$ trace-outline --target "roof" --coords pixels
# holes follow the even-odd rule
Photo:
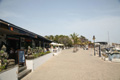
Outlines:
[[[96,42],[94,43],[104,44],[102,45],[107,45],[109,43],[105,42]]]
[[[53,41],[49,40],[42,36],[28,30],[22,28],[13,24],[1,19],[0,18],[0,23],[5,24],[5,25],[13,27],[15,29],[19,30],[19,33],[24,34],[33,38],[43,39],[43,40],[48,42],[52,42]]]

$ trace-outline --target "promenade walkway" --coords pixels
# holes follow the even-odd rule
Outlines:
[[[33,72],[28,75],[24,78],[21,80],[120,80],[120,63],[115,63],[101,60],[99,57],[93,56],[93,51],[92,49],[88,50],[79,49],[79,51],[75,53],[72,52],[72,49],[66,49],[68,50],[64,50],[57,56],[55,56],[38,68]]]

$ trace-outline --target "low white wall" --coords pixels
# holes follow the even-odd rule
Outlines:
[[[0,72],[0,80],[18,80],[18,73],[17,75],[18,71],[18,66],[16,66],[14,67],[9,69],[2,72]]]
[[[60,51],[62,50],[59,51],[55,53],[53,53],[53,56],[57,55],[62,52]]]
[[[49,54],[44,55],[32,60],[26,60],[26,63],[27,69],[31,69],[33,71],[37,68],[48,60],[53,56],[53,53],[49,53]]]
[[[31,69],[33,72],[33,62],[34,58],[33,60],[26,60],[26,63],[27,69]]]

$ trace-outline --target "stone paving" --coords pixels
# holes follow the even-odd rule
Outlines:
[[[21,80],[120,80],[120,63],[115,63],[107,61],[103,61],[103,60],[96,56],[93,56],[93,49],[86,50],[80,49],[75,53],[72,52],[73,49],[65,49],[67,50],[63,50],[59,55],[53,57],[48,61],[38,68],[33,72],[29,74]]]

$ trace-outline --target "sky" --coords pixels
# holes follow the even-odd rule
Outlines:
[[[108,34],[109,36],[109,40],[112,44],[112,42],[116,43],[120,43],[120,0],[0,0],[0,19],[2,19],[18,26],[33,32],[38,34],[42,36],[49,35],[69,35],[75,32],[76,33],[84,36],[87,38],[92,41],[93,35],[95,35],[96,39],[96,41],[108,41]]]

